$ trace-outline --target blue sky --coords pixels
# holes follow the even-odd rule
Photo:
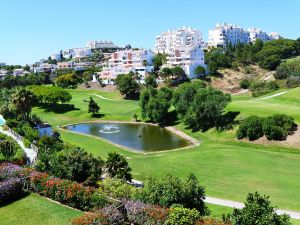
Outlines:
[[[189,26],[199,29],[203,34],[203,38],[207,40],[208,30],[214,27],[216,23],[225,21],[245,27],[258,27],[268,32],[275,31],[288,38],[295,38],[300,37],[300,0],[253,0],[249,1],[241,0],[213,0],[209,1],[197,0],[151,0],[146,1],[138,0],[0,0],[0,19],[1,23],[0,34],[0,62],[5,62],[11,64],[20,64],[31,63],[47,56],[62,49],[85,46],[87,41],[92,39],[111,40],[119,45],[124,45],[129,43],[133,46],[138,47],[152,48],[155,41],[154,37],[164,31],[184,26]]]

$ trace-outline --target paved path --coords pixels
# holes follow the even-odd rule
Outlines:
[[[37,152],[34,150],[30,148],[26,148],[22,140],[19,139],[14,135],[7,131],[3,130],[3,128],[4,127],[0,126],[0,133],[2,133],[13,138],[19,145],[24,151],[27,157],[29,158],[31,164],[34,161],[37,155]]]
[[[207,196],[205,200],[206,203],[209,203],[217,205],[229,207],[234,208],[238,208],[240,209],[244,207],[244,204],[240,202],[236,202],[234,201],[228,200],[212,197]],[[282,214],[288,214],[291,218],[295,219],[299,219],[300,221],[300,212],[293,211],[289,210],[277,209],[276,212],[281,215]]]
[[[247,89],[240,91],[236,93],[230,94],[233,95],[237,95],[250,91]]]
[[[100,95],[96,94],[91,94],[94,96],[98,97],[102,99],[109,100],[116,100],[114,99],[110,99]]]
[[[289,91],[282,91],[284,92],[280,92],[266,97],[262,98],[256,99],[257,101],[262,100],[264,100],[276,97],[284,94],[288,92]]]

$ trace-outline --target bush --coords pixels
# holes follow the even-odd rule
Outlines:
[[[170,225],[193,225],[197,222],[196,221],[200,219],[200,213],[195,209],[189,209],[181,207],[172,207],[170,210],[170,212],[167,220],[165,224]]]
[[[262,120],[260,117],[256,116],[249,116],[249,117],[242,121],[236,133],[237,138],[240,139],[247,137],[248,137],[250,141],[255,140],[263,136],[262,124]]]
[[[73,73],[68,74],[62,75],[56,78],[55,81],[56,85],[63,88],[76,88],[79,83],[82,82],[82,78]]]
[[[0,205],[6,204],[13,200],[17,199],[21,196],[23,195],[23,184],[21,179],[17,178],[10,178],[10,179],[0,182]]]
[[[286,87],[289,88],[295,88],[300,86],[300,76],[295,77],[293,76],[294,77],[289,77],[286,81]]]
[[[116,199],[130,199],[135,191],[135,189],[133,186],[126,183],[122,180],[118,179],[105,179],[101,181],[100,181],[97,183],[99,188],[98,188],[97,192]]]
[[[158,180],[151,178],[146,181],[144,188],[137,190],[137,193],[135,194],[135,198],[143,202],[151,204],[158,205],[166,207],[170,206],[174,204],[180,204],[187,208],[195,208],[199,211],[201,215],[205,215],[210,214],[204,203],[205,193],[204,189],[199,183],[195,176],[191,174],[183,181],[174,176],[170,175]]]
[[[3,179],[4,180],[11,178],[16,178],[18,174],[22,169],[20,166],[14,164],[8,163],[0,163],[0,183]]]
[[[285,214],[283,215],[277,215],[275,210],[274,207],[272,207],[268,196],[260,196],[257,192],[255,193],[249,193],[246,200],[244,209],[234,209],[232,216],[232,220],[233,224],[238,225],[248,225],[259,224],[290,225],[289,216]]]
[[[52,177],[45,173],[36,172],[30,174],[30,183],[33,190],[40,194],[62,203],[81,210],[91,210],[95,206],[92,201],[92,196],[94,192],[94,189],[90,187],[86,187],[81,184],[67,180]]]
[[[244,79],[240,81],[240,87],[243,89],[248,89],[249,88],[251,84],[249,80],[248,79]]]
[[[100,225],[109,224],[107,219],[104,215],[99,212],[97,213],[86,213],[81,216],[77,218],[73,219],[72,224],[75,225]]]
[[[277,114],[277,115],[270,116],[264,119],[263,124],[263,131],[266,136],[268,140],[285,140],[289,134],[293,133],[297,128],[297,126],[294,122],[293,118],[289,116],[281,114]]]

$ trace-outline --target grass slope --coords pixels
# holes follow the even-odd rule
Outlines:
[[[32,193],[26,197],[0,208],[0,224],[3,225],[21,224],[24,225],[62,225],[71,224],[71,220],[76,217],[80,216],[82,213],[52,202],[36,194]]]
[[[270,195],[272,202],[281,208],[300,210],[300,195],[299,191],[300,185],[299,181],[300,173],[299,165],[300,161],[300,151],[293,150],[276,146],[263,146],[238,142],[234,137],[234,132],[223,132],[219,133],[214,131],[192,133],[181,124],[177,127],[195,138],[202,141],[202,145],[184,150],[144,155],[125,151],[95,138],[61,131],[62,137],[67,142],[83,147],[89,152],[99,156],[106,157],[107,153],[116,150],[128,157],[133,170],[134,178],[143,180],[148,176],[160,177],[170,173],[184,178],[190,171],[196,174],[200,181],[206,188],[207,195],[240,201],[243,201],[249,192],[258,191],[262,194]],[[240,118],[251,114],[268,115],[279,112],[296,116],[298,123],[300,118],[296,111],[300,112],[299,96],[300,88],[289,91],[287,94],[274,98],[255,102],[251,97],[237,95],[227,109],[241,111]],[[46,112],[42,109],[35,108],[34,111],[45,120],[52,124],[59,125],[92,119],[87,113],[87,103],[82,101],[89,98],[90,94],[99,94],[106,97],[104,92],[83,90],[71,90],[73,97],[72,103],[80,110],[60,114]],[[118,99],[114,101],[94,97],[101,107],[101,112],[105,114],[102,119],[108,119],[131,120],[133,112],[139,112],[137,101],[129,101],[121,100],[119,95],[114,92],[108,97]]]

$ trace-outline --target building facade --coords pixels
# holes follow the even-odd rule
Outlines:
[[[138,73],[143,83],[143,81],[147,73],[153,72],[153,68],[152,61],[155,54],[151,51],[142,49],[136,50],[132,50],[130,49],[128,50],[117,51],[113,53],[108,61],[107,65],[105,65],[102,71],[98,74],[100,78],[105,82],[103,83],[109,83],[110,80],[114,80],[119,74],[128,74],[129,72]]]
[[[209,30],[209,35],[207,45],[208,48],[215,47],[225,47],[229,44],[233,45],[233,46],[239,43],[248,44],[246,43],[254,42],[258,39],[259,39],[265,42],[267,41],[281,38],[279,34],[274,32],[269,34],[265,32],[260,29],[254,28],[250,28],[246,30],[236,25],[229,24],[225,23],[221,24],[217,23],[215,28],[211,30]]]
[[[167,63],[162,67],[171,67],[180,66],[185,72],[187,76],[191,79],[198,77],[194,72],[197,66],[202,66],[206,68],[203,49],[204,45],[203,39],[200,31],[196,29],[188,28],[183,27],[176,30],[172,31],[165,32],[160,35],[156,37],[155,50],[156,53],[163,53],[167,54]]]
[[[92,55],[92,53],[91,49],[87,48],[72,48],[74,49],[70,49],[68,55],[75,59],[78,59],[90,56]]]
[[[97,49],[112,48],[117,48],[117,46],[111,41],[106,41],[96,40],[92,40],[87,42],[87,48],[92,49]]]

